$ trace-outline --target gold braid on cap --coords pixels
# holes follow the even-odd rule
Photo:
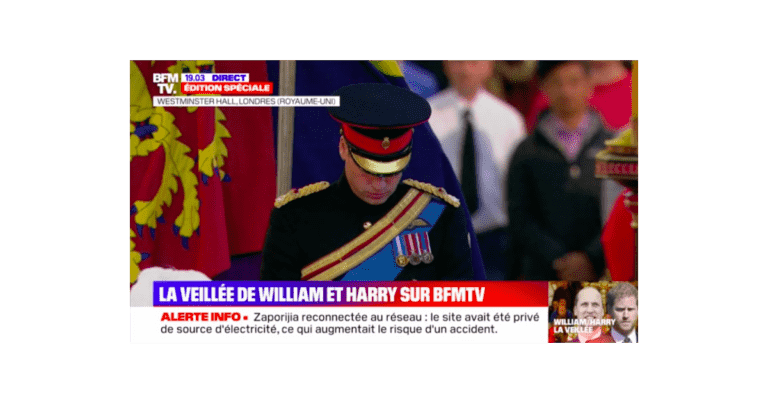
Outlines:
[[[293,189],[283,195],[279,196],[275,201],[274,205],[277,209],[292,201],[300,198],[320,191],[325,189],[329,187],[329,183],[327,181],[319,182],[305,186],[299,189]]]
[[[404,179],[403,183],[410,186],[423,191],[437,197],[441,198],[449,204],[456,208],[460,207],[460,203],[459,199],[447,193],[444,188],[441,187],[439,188],[433,185],[413,180],[414,179]]]

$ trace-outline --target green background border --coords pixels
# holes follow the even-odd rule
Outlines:
[[[742,199],[747,186],[726,175],[720,162],[742,169],[754,168],[753,150],[725,154],[721,142],[728,128],[707,118],[736,112],[734,105],[704,110],[689,97],[710,98],[711,78],[702,59],[686,51],[711,51],[704,44],[728,45],[709,32],[696,34],[677,24],[684,14],[655,9],[629,10],[613,14],[616,2],[547,4],[539,9],[472,2],[473,9],[445,4],[438,10],[404,2],[381,4],[374,17],[363,3],[289,5],[290,11],[257,4],[235,11],[209,3],[181,3],[168,7],[131,2],[121,23],[98,17],[87,28],[73,23],[62,24],[60,10],[48,10],[39,21],[57,33],[36,51],[46,56],[29,63],[28,71],[40,81],[55,72],[73,81],[50,95],[51,103],[23,111],[7,126],[8,180],[17,191],[5,223],[25,245],[9,250],[6,287],[24,307],[8,313],[6,329],[19,344],[7,356],[26,395],[54,398],[91,396],[106,401],[117,395],[154,400],[230,400],[232,395],[252,399],[349,395],[366,400],[391,400],[428,393],[431,399],[516,399],[527,393],[532,398],[578,396],[579,370],[591,362],[595,368],[583,371],[593,387],[606,389],[592,398],[610,399],[617,388],[614,370],[628,362],[626,393],[637,396],[632,380],[679,387],[697,379],[697,371],[682,363],[703,363],[701,356],[688,353],[692,343],[679,331],[681,303],[673,298],[685,290],[706,291],[705,279],[717,278],[734,266],[734,254],[760,249],[755,237],[741,244],[742,236],[713,243],[721,234],[739,233],[739,217],[717,215],[714,206],[732,204],[737,185]],[[125,160],[125,138],[113,134],[124,129],[126,58],[176,58],[189,56],[215,58],[433,58],[614,58],[639,58],[643,149],[643,238],[641,254],[643,301],[643,344],[621,351],[590,347],[491,345],[350,345],[128,345],[125,295],[118,289],[125,284],[125,236],[128,165]],[[35,293],[46,297],[31,300],[30,277],[41,283]],[[690,325],[708,323],[694,314],[686,318]],[[765,206],[746,200],[745,212]],[[735,263],[749,265],[749,257],[737,257]],[[565,12],[561,17],[551,15],[554,9]],[[214,26],[204,23],[217,16]],[[460,17],[455,28],[445,29]],[[709,334],[696,332],[697,340]]]

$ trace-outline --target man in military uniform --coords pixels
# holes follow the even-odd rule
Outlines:
[[[329,110],[332,117],[342,125],[338,152],[345,165],[341,178],[333,184],[322,182],[295,189],[276,199],[263,253],[262,280],[470,280],[473,273],[466,221],[458,199],[431,185],[407,179],[402,181],[402,172],[410,162],[414,127],[427,121],[432,112],[426,100],[408,90],[387,84],[356,84],[341,88],[334,95],[340,96],[340,106]]]

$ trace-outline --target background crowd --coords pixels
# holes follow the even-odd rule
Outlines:
[[[433,110],[429,123],[459,179],[480,247],[488,278],[494,280],[570,280],[593,281],[607,276],[601,234],[610,210],[622,189],[616,182],[594,178],[595,154],[604,147],[604,142],[629,126],[632,109],[632,61],[402,61],[399,65],[410,88],[429,100]]]

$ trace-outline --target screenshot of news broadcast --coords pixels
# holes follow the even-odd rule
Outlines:
[[[343,61],[131,60],[130,65],[130,268],[131,340],[137,342],[336,343],[340,342],[387,343],[638,343],[638,165],[637,60],[416,61]]]

